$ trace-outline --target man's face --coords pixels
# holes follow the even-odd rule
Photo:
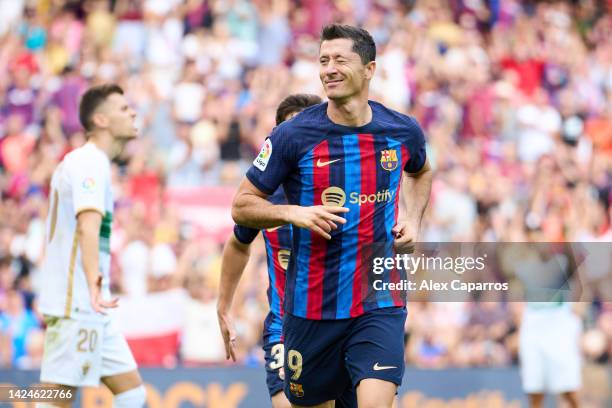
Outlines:
[[[359,93],[368,86],[368,81],[372,78],[375,68],[375,62],[372,61],[365,65],[363,64],[359,55],[352,50],[353,42],[351,39],[336,39],[322,41],[319,54],[320,72],[320,78],[327,96],[331,100],[340,100],[349,98]]]
[[[104,116],[104,126],[110,131],[114,138],[119,139],[131,139],[137,137],[137,130],[135,124],[136,113],[129,105],[124,95],[114,93],[106,98],[105,102],[99,107],[96,113]]]

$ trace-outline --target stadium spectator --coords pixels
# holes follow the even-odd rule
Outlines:
[[[31,310],[25,309],[25,302],[23,294],[17,290],[11,289],[6,295],[6,310],[0,317],[0,331],[7,335],[10,341],[10,350],[12,350],[11,362],[13,366],[17,366],[19,361],[27,354],[27,346],[29,335],[39,328],[40,324],[35,317]]]

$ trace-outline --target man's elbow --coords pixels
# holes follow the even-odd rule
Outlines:
[[[232,205],[231,214],[233,221],[237,224],[243,225],[245,220],[244,208],[245,208],[244,204],[242,203],[243,199],[242,195],[240,194],[234,198]]]
[[[240,210],[237,206],[233,204],[232,207],[231,211],[231,215],[233,220],[236,224],[241,224],[242,219]]]

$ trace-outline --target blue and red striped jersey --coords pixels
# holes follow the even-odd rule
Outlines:
[[[265,344],[280,342],[282,335],[282,326],[283,306],[285,287],[285,274],[290,260],[292,241],[292,225],[285,225],[280,227],[261,230],[265,242],[267,266],[269,284],[267,293],[269,312],[264,322],[263,340]],[[260,230],[238,225],[234,225],[234,234],[239,241],[245,244],[250,244],[256,237]],[[287,201],[282,187],[267,199],[274,204],[286,204]]]
[[[371,122],[364,126],[355,128],[335,124],[327,116],[327,102],[307,108],[294,118],[281,124],[273,130],[247,174],[247,178],[262,192],[271,194],[282,184],[289,203],[302,206],[335,205],[348,207],[350,211],[344,215],[348,222],[331,232],[332,240],[327,240],[307,229],[293,227],[293,251],[286,274],[285,311],[299,317],[310,319],[339,319],[355,317],[374,309],[405,305],[405,297],[395,293],[378,293],[370,297],[368,283],[371,279],[371,257],[368,252],[376,244],[385,244],[391,251],[393,239],[392,228],[396,225],[402,170],[413,174],[421,169],[426,159],[424,135],[418,123],[412,118],[389,109],[378,103],[369,101],[373,115]]]

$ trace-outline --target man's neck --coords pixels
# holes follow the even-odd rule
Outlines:
[[[116,148],[114,139],[110,133],[106,131],[97,131],[95,132],[91,132],[89,137],[88,142],[93,144],[105,153],[109,159],[113,158],[116,152]]]
[[[360,127],[369,123],[372,119],[372,110],[368,102],[367,98],[352,98],[345,102],[329,100],[327,114],[331,121],[340,125],[352,127]]]

